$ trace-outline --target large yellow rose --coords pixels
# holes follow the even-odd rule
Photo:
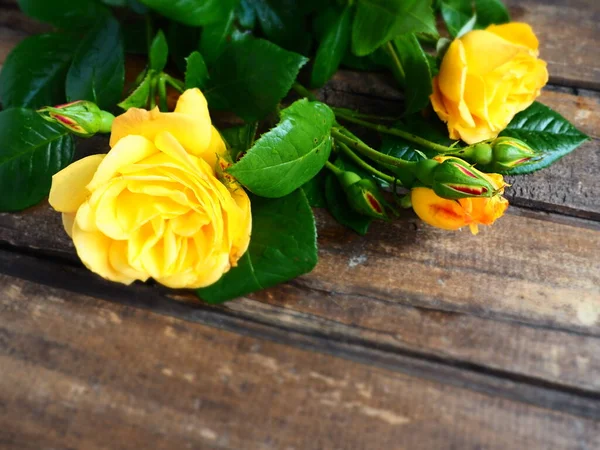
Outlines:
[[[112,148],[107,155],[94,155],[75,162],[54,176],[49,201],[56,210],[62,212],[65,230],[72,238],[79,257],[89,269],[107,279],[127,284],[137,280],[145,281],[150,277],[167,286],[175,288],[197,288],[213,284],[238,261],[248,247],[251,230],[250,202],[244,190],[234,182],[224,184],[214,175],[218,156],[226,151],[224,142],[211,123],[205,98],[197,88],[187,91],[181,96],[174,113],[131,109],[114,120],[110,144]]]
[[[529,25],[522,23],[511,23],[502,25],[491,25],[485,30],[474,30],[453,41],[443,59],[438,76],[434,78],[431,99],[433,107],[440,119],[446,122],[452,139],[461,139],[470,144],[497,137],[517,113],[527,108],[539,96],[541,89],[548,81],[546,63],[538,58],[538,41]]]
[[[483,197],[463,198],[456,200],[445,199],[438,196],[432,189],[424,187],[418,187],[411,190],[411,201],[414,210],[421,220],[433,226],[448,230],[456,230],[465,226],[469,226],[472,233],[478,234],[478,225],[492,225],[498,218],[502,216],[508,207],[508,202],[502,195],[505,184],[501,175],[497,174],[485,174],[498,192],[494,197]]]

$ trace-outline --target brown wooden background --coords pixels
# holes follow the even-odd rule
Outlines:
[[[45,203],[18,214],[0,214],[0,449],[9,449],[373,449],[600,449],[600,18],[598,0],[510,0],[513,19],[530,22],[540,37],[542,57],[548,61],[552,80],[540,100],[566,116],[593,139],[546,171],[510,180],[509,197],[513,206],[505,217],[476,236],[433,229],[408,214],[391,224],[377,224],[362,238],[336,224],[326,212],[318,210],[320,261],[316,271],[286,284],[216,307],[202,305],[189,294],[140,284],[128,288],[109,283],[84,270],[61,226],[59,216]],[[343,71],[319,94],[331,103],[371,111],[397,111],[401,95],[381,76]],[[45,27],[23,17],[12,0],[0,0],[0,64],[18,40]],[[87,151],[106,152],[105,140],[86,141]]]

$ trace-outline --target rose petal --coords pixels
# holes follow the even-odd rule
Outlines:
[[[63,212],[75,213],[79,207],[91,193],[85,187],[92,179],[98,167],[106,155],[90,155],[71,164],[64,169],[57,173],[52,178],[52,184],[49,196],[49,203],[56,211]]]

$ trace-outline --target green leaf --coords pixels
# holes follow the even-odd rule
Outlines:
[[[185,88],[188,89],[196,87],[203,90],[209,78],[209,74],[203,57],[199,52],[195,51],[186,59],[187,68],[185,74]]]
[[[119,102],[124,87],[124,55],[119,23],[111,18],[99,22],[90,31],[79,46],[67,75],[66,86],[67,99],[71,101],[80,100],[89,100],[94,102],[102,109],[109,109]]]
[[[501,0],[474,0],[477,17],[477,28],[484,28],[491,24],[500,24],[510,22],[510,16],[506,7]]]
[[[192,26],[203,26],[224,20],[229,14],[231,10],[235,8],[240,0],[205,0],[201,1],[197,0],[138,0],[143,4],[165,16],[170,19]]]
[[[253,226],[249,249],[238,262],[238,266],[233,268],[216,283],[206,288],[197,290],[197,296],[210,303],[219,303],[285,282],[310,271],[315,267],[318,259],[315,220],[303,190],[297,190],[280,199],[268,199],[252,196],[251,201]]]
[[[325,181],[328,170],[321,170],[317,175],[307,182],[301,187],[307,198],[311,207],[316,208],[322,208],[326,207],[325,190]]]
[[[141,82],[131,94],[125,99],[117,105],[124,110],[128,110],[128,109],[133,107],[138,108],[145,108],[149,101],[152,80],[155,75],[155,73],[149,70],[144,77]]]
[[[319,87],[325,84],[336,72],[342,59],[346,53],[350,39],[351,33],[351,8],[347,5],[339,16],[333,22],[325,34],[324,37],[317,50],[311,78],[311,85],[314,87]]]
[[[424,32],[438,35],[435,25],[435,20],[430,0],[358,0],[356,12],[353,24],[352,37],[352,50],[358,56],[364,56],[370,53],[383,44],[404,33]]]
[[[0,211],[14,211],[24,209],[40,202],[49,192],[52,176],[71,162],[73,155],[73,142],[71,137],[64,128],[50,123],[41,118],[35,111],[24,109],[17,108],[0,111]]]
[[[150,47],[149,60],[149,66],[151,70],[158,72],[162,72],[166,65],[168,57],[169,50],[165,36],[162,30],[159,30],[152,42]]]
[[[282,47],[300,53],[305,53],[309,50],[311,42],[311,36],[307,29],[305,15],[308,9],[302,4],[306,1],[274,0],[242,0],[244,15],[246,17],[254,17],[257,19],[261,29],[264,34],[269,40]]]
[[[81,29],[93,25],[99,18],[111,16],[109,10],[104,6],[95,0],[17,0],[22,11],[29,16],[44,22],[66,29]]]
[[[365,235],[373,219],[361,214],[354,210],[349,203],[340,183],[336,176],[332,173],[327,173],[325,183],[325,196],[327,208],[336,221],[361,235]],[[344,169],[346,168],[345,163],[338,159],[335,165]]]
[[[442,16],[452,37],[459,37],[474,28],[484,28],[493,23],[497,24],[509,22],[510,18],[507,9],[500,0],[442,0],[440,6]]]
[[[65,102],[65,89],[64,84],[68,68],[74,53],[73,42],[73,36],[65,34],[52,33],[28,37],[20,42],[8,56],[0,74],[0,98],[5,109],[18,106],[35,108]]]
[[[231,38],[234,28],[235,15],[233,11],[223,20],[209,25],[203,28],[200,40],[200,50],[208,66],[211,66],[218,58],[222,54]]]
[[[227,128],[221,130],[221,134],[227,143],[230,154],[233,161],[237,161],[253,144],[254,142],[258,124],[256,121],[239,126]]]
[[[574,150],[590,138],[579,131],[561,115],[539,102],[534,102],[529,108],[517,114],[500,136],[508,136],[517,138],[527,143],[537,154],[536,162],[516,167],[504,173],[513,175],[529,173],[547,167]],[[484,166],[482,170],[487,170]]]
[[[185,72],[187,66],[186,59],[192,52],[198,50],[198,45],[201,35],[200,28],[187,26],[177,22],[171,21],[168,26],[166,35],[171,59],[182,73]],[[202,35],[204,32],[202,29]]]
[[[281,99],[287,94],[296,78],[300,68],[307,62],[306,58],[298,54],[284,50],[272,43],[261,39],[248,38],[243,40],[232,42],[215,62],[210,71],[211,81],[205,93],[211,108],[216,109],[231,110],[247,121],[252,121],[261,119],[269,113],[273,111]]]
[[[425,53],[415,35],[411,33],[396,37],[393,41],[393,45],[398,57],[398,61],[404,75],[405,111],[406,114],[411,114],[421,110],[429,104],[429,97],[432,92],[432,76],[426,53]]]
[[[332,143],[330,134],[334,119],[334,115],[327,105],[319,102],[309,102],[306,98],[297,101],[281,112],[281,120],[277,126],[262,136],[238,163],[234,164],[228,171],[242,184],[255,194],[269,198],[283,197],[301,186],[317,174],[322,168],[330,155]]]

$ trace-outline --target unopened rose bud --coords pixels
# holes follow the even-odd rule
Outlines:
[[[471,197],[492,197],[497,191],[487,175],[479,171],[464,161],[458,158],[446,157],[439,166],[434,169],[432,186],[435,193],[442,198],[451,199],[457,199]]]
[[[499,137],[491,143],[493,154],[492,169],[496,171],[505,171],[517,166],[528,163],[536,156],[532,148],[524,142],[518,139],[509,137]]]
[[[102,110],[93,102],[81,100],[53,107],[46,107],[42,108],[37,111],[45,120],[62,125],[74,134],[83,137],[90,137],[98,133],[110,133],[114,115]]]
[[[338,177],[351,207],[356,211],[367,216],[379,219],[387,219],[388,215],[386,211],[388,204],[383,197],[379,188],[374,181],[369,178],[362,178],[354,172],[344,171]]]

